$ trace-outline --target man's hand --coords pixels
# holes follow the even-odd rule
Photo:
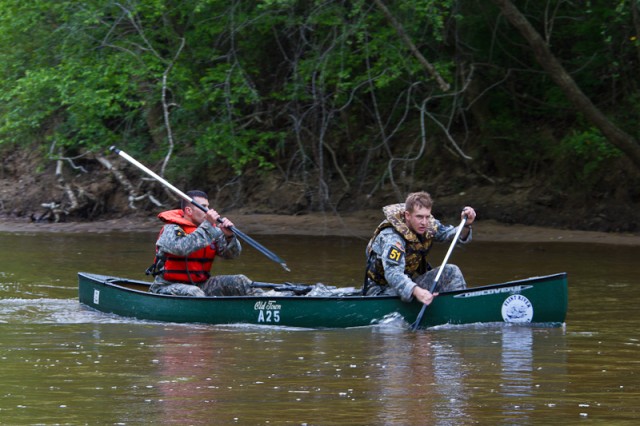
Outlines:
[[[217,221],[220,217],[219,213],[214,209],[209,209],[206,213],[206,220],[215,226],[218,226]]]
[[[220,220],[222,221],[218,223],[217,226],[221,228],[229,228],[234,226],[234,224],[227,218],[225,217]]]
[[[461,214],[461,219],[465,217],[466,215],[466,221],[465,225],[471,225],[474,221],[476,217],[476,213],[474,209],[473,208],[469,206],[465,206],[462,211]]]
[[[420,302],[428,306],[439,293],[433,293],[433,294],[427,290],[420,287],[416,285],[413,290],[412,293],[415,298]]]
[[[206,214],[206,220],[210,222],[213,225],[220,228],[226,236],[232,236],[233,234],[230,228],[235,226],[228,218],[222,218],[217,211],[213,209],[209,209]]]
[[[220,220],[222,221],[218,223],[217,226],[222,230],[226,237],[230,237],[234,235],[231,229],[235,225],[227,218],[225,217]]]

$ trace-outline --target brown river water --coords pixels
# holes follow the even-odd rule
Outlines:
[[[569,313],[564,328],[489,325],[447,326],[410,333],[404,323],[333,331],[233,326],[180,325],[144,322],[102,314],[78,305],[76,272],[84,271],[142,279],[151,260],[155,233],[66,234],[62,233],[0,233],[0,423],[12,425],[129,425],[280,424],[303,425],[430,425],[637,424],[640,414],[640,315],[638,289],[640,247],[573,243],[476,242],[453,252],[451,261],[463,268],[469,287],[564,271],[569,273]],[[357,238],[286,236],[259,236],[257,240],[286,260],[292,272],[288,273],[248,246],[237,261],[216,261],[217,273],[244,273],[257,281],[323,283],[340,286],[360,286],[366,240]],[[432,264],[440,264],[447,246],[432,253]]]

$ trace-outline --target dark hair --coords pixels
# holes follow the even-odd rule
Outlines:
[[[196,197],[207,199],[208,199],[208,196],[206,192],[199,190],[191,190],[186,193],[186,196],[187,195],[192,199]],[[181,208],[183,209],[191,204],[190,202],[184,199],[182,200],[181,201]]]
[[[416,192],[409,194],[405,202],[405,211],[412,213],[417,206],[431,209],[433,205],[432,199],[429,193],[425,192]]]

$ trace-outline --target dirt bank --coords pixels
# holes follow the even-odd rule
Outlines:
[[[603,198],[585,197],[587,193],[574,195],[544,189],[541,182],[531,181],[483,183],[462,171],[431,180],[425,185],[415,183],[416,189],[426,186],[435,198],[433,214],[445,223],[458,222],[457,216],[463,205],[476,207],[479,219],[474,227],[474,240],[479,241],[550,241],[640,245],[640,203],[621,196]],[[44,171],[34,172],[43,161],[37,151],[14,151],[4,158],[0,170],[0,232],[122,232],[157,231],[160,225],[155,216],[158,211],[177,206],[177,201],[169,199],[160,188],[140,179],[138,170],[131,171],[139,194],[145,192],[162,201],[162,205],[151,203],[149,197],[132,203],[122,185],[117,184],[110,172],[96,162],[87,161],[86,168],[93,163],[94,173],[69,174],[64,182],[57,179],[50,161]],[[352,194],[343,201],[331,204],[339,213],[317,213],[307,204],[302,203],[299,185],[270,178],[253,179],[243,175],[243,190],[233,187],[217,186],[211,201],[214,206],[227,206],[229,210],[220,212],[232,219],[238,228],[249,234],[317,235],[321,236],[342,235],[368,239],[382,217],[380,206],[399,201],[390,188],[381,188],[374,194]]]
[[[226,216],[232,219],[237,227],[249,235],[301,235],[324,236],[349,236],[368,239],[375,228],[382,218],[382,212],[374,210],[367,210],[338,216],[329,214],[314,213],[303,215],[247,214],[237,211],[226,212]],[[555,229],[533,226],[501,224],[493,220],[478,220],[474,226],[474,241],[514,242],[562,242],[589,243],[640,246],[640,235],[634,234]],[[43,232],[76,233],[145,232],[156,232],[159,228],[160,222],[153,217],[133,215],[117,219],[103,220],[91,222],[35,223],[26,220],[4,219],[0,224],[0,232],[21,232],[36,233]]]

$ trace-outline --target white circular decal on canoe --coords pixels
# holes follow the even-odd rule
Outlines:
[[[533,317],[533,307],[530,301],[524,296],[520,294],[510,295],[503,303],[501,311],[503,320],[506,322],[517,323],[531,322]]]

